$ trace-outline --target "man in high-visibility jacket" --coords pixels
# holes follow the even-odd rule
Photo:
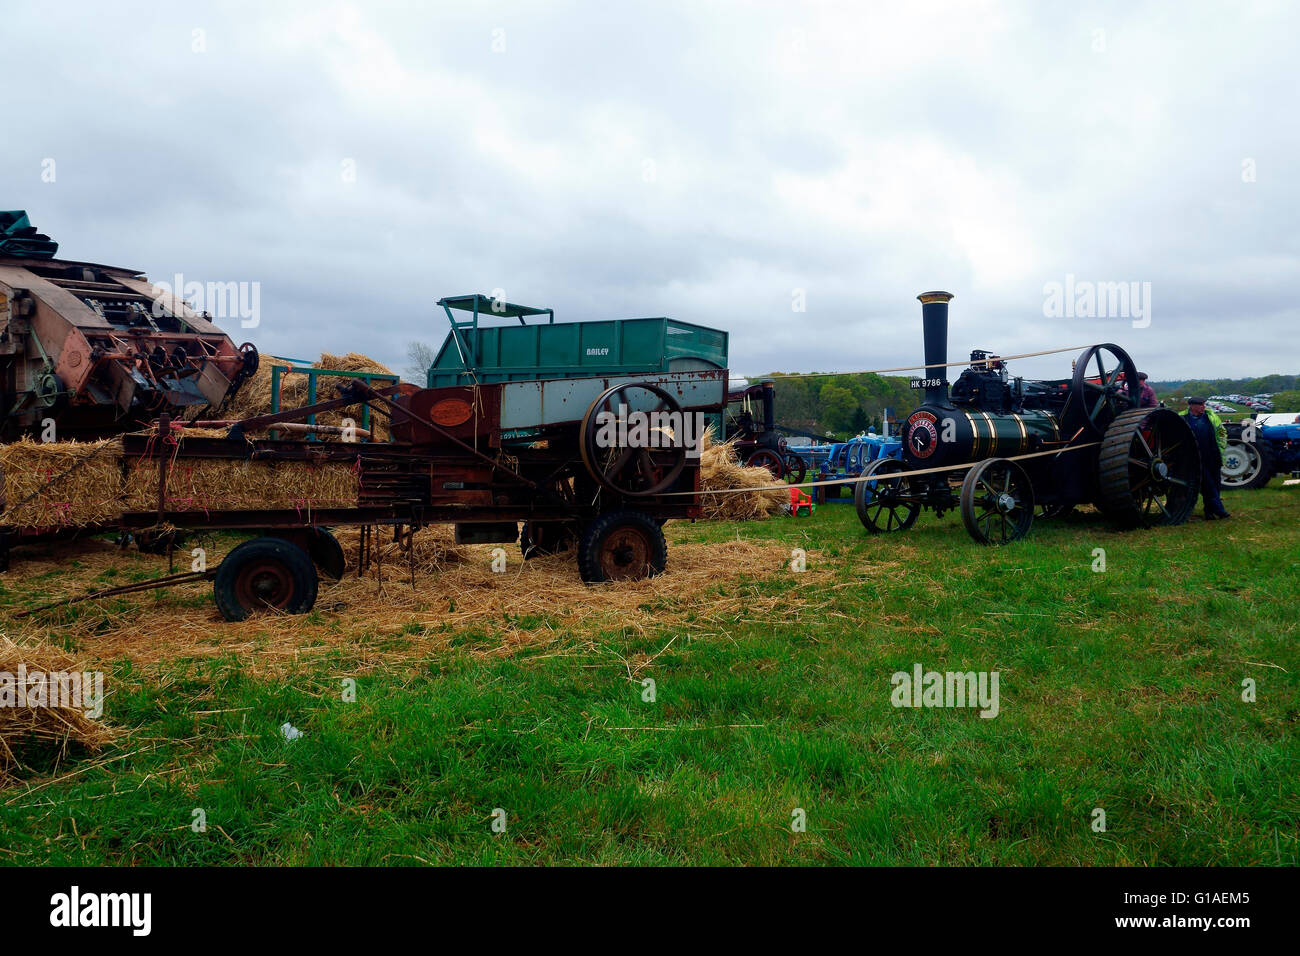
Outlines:
[[[1205,520],[1225,519],[1231,517],[1222,504],[1220,493],[1222,458],[1227,446],[1227,434],[1225,425],[1216,413],[1207,409],[1204,397],[1194,396],[1188,399],[1188,407],[1182,414],[1191,428],[1199,449],[1202,467],[1201,491]]]

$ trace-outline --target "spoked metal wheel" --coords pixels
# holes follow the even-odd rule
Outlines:
[[[886,480],[870,480],[880,476],[898,474],[907,470],[903,463],[894,458],[880,458],[870,464],[862,473],[862,480],[855,484],[854,498],[857,515],[870,533],[885,533],[906,530],[914,524],[921,510],[921,502],[912,497],[914,490],[912,481],[907,478],[897,478]]]
[[[1040,520],[1048,520],[1066,517],[1072,513],[1076,506],[1072,503],[1057,503],[1039,505],[1036,518]]]
[[[1103,511],[1124,526],[1150,526],[1180,524],[1188,518],[1195,504],[1200,484],[1200,458],[1191,429],[1181,417],[1169,409],[1138,408],[1119,416],[1107,431],[1099,454],[1099,484]]]
[[[963,482],[960,497],[963,522],[972,538],[983,544],[1003,545],[1026,536],[1034,517],[1034,493],[1028,476],[1020,465],[1007,459],[987,459],[969,470]]]
[[[804,481],[807,473],[807,462],[799,455],[792,452],[787,452],[784,457],[784,461],[786,478],[793,484],[799,484]]]
[[[645,444],[622,446],[605,440],[610,433],[634,436],[638,431],[631,423],[623,422],[624,429],[618,428],[621,412],[670,415],[681,412],[680,405],[666,390],[648,383],[630,383],[609,388],[595,399],[584,416],[582,426],[581,458],[591,476],[605,488],[628,496],[644,496],[658,494],[670,488],[685,468],[688,454],[682,436],[673,435],[662,426],[645,433]]]
[[[1090,435],[1102,436],[1117,416],[1137,406],[1140,396],[1140,384],[1136,367],[1129,355],[1119,346],[1107,343],[1092,346],[1085,350],[1076,361],[1068,405],[1063,416],[1063,425],[1072,432],[1083,426]]]
[[[748,467],[762,467],[768,470],[776,482],[782,480],[786,474],[786,467],[782,456],[777,452],[767,448],[758,448],[744,460],[744,465]]]

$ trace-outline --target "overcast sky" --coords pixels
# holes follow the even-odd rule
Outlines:
[[[978,346],[1008,353],[1115,340],[1155,379],[1300,372],[1300,121],[1300,5],[1280,3],[668,3],[66,3],[10,3],[3,10],[6,77],[0,208],[25,208],[70,258],[141,268],[153,279],[260,282],[261,326],[227,331],[277,355],[360,350],[401,369],[409,340],[443,341],[440,296],[503,288],[510,301],[555,307],[559,320],[667,315],[729,330],[735,371],[871,369],[921,361],[919,291],[952,291],[951,358]],[[1045,316],[1045,286],[1070,275],[1078,282],[1150,282],[1150,319]],[[1019,362],[1021,374],[1063,377],[1070,355]]]

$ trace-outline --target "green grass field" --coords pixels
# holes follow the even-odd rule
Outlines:
[[[826,505],[813,518],[741,524],[669,524],[670,564],[674,542],[769,538],[808,551],[809,571],[730,580],[725,593],[779,597],[789,613],[686,617],[684,626],[567,635],[543,649],[490,654],[497,633],[480,628],[435,657],[399,667],[358,672],[346,653],[278,678],[257,677],[235,657],[142,668],[110,661],[107,718],[127,732],[111,750],[72,760],[0,791],[0,862],[14,864],[875,864],[1296,865],[1300,860],[1300,520],[1300,490],[1279,485],[1225,496],[1233,521],[1118,534],[1093,514],[1036,526],[1028,540],[997,551],[972,544],[956,516],[924,515],[904,537],[869,537],[848,505]],[[1001,712],[985,720],[974,709],[893,707],[890,677],[919,663],[929,670],[998,671]],[[342,700],[342,681],[356,676],[357,701]],[[288,720],[306,736],[286,742],[278,728]],[[1093,571],[1095,548],[1105,549],[1106,571]],[[1256,701],[1242,701],[1247,677],[1256,683]],[[643,701],[645,677],[655,681],[655,701]],[[206,833],[192,828],[196,809],[206,814]],[[791,830],[799,810],[807,830]]]

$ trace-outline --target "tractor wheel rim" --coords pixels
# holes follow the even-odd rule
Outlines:
[[[651,548],[649,539],[634,528],[618,529],[608,537],[602,546],[600,556],[600,563],[606,577],[611,580],[626,580],[644,577],[649,569]]]

